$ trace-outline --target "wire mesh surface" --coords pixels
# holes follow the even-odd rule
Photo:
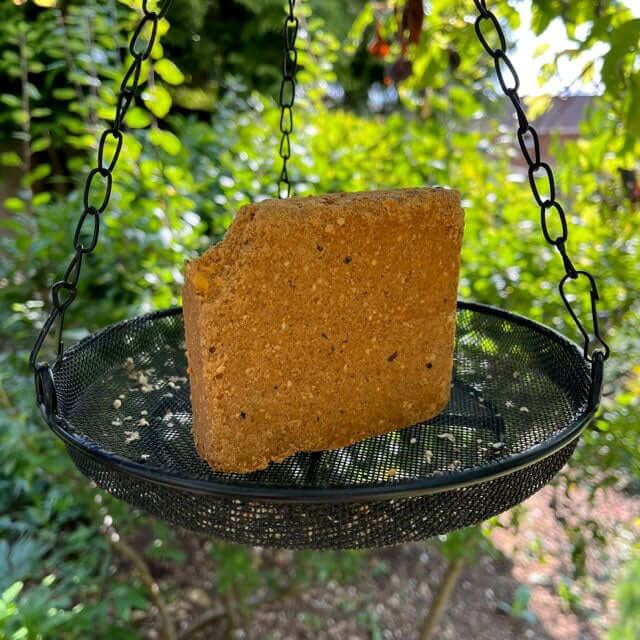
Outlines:
[[[52,426],[65,441],[77,468],[110,493],[158,517],[187,528],[242,543],[293,548],[353,548],[389,545],[428,537],[482,521],[521,502],[547,483],[571,457],[578,435],[589,417],[590,370],[576,347],[561,336],[531,321],[487,307],[459,304],[453,382],[449,406],[434,419],[335,451],[299,454],[252,474],[218,474],[196,455],[191,432],[191,414],[182,315],[179,309],[153,314],[122,323],[91,336],[68,351],[55,373],[59,417]]]

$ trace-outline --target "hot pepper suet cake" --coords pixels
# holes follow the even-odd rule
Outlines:
[[[251,472],[298,452],[338,448],[430,418],[442,411],[450,397],[459,265],[464,219],[458,192],[437,188],[335,194],[317,197],[268,200],[241,208],[222,241],[185,265],[184,314],[196,448],[214,469],[226,472]]]

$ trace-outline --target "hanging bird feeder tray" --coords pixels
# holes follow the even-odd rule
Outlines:
[[[100,215],[107,205],[113,172],[122,143],[121,125],[138,86],[142,62],[149,56],[158,29],[152,28],[151,42],[141,48],[137,43],[146,23],[155,27],[170,5],[166,0],[155,13],[143,3],[143,17],[129,47],[134,59],[122,83],[114,125],[101,138],[97,168],[89,174],[83,211],[74,240],[75,255],[62,280],[53,287],[53,308],[31,354],[39,405],[51,429],[63,440],[72,459],[83,474],[114,496],[175,525],[228,540],[251,545],[317,549],[378,547],[427,538],[480,522],[518,504],[546,485],[571,457],[580,436],[599,406],[603,367],[610,350],[598,335],[595,282],[589,273],[575,270],[566,252],[567,229],[564,212],[555,199],[552,169],[540,159],[538,137],[520,105],[517,76],[504,51],[504,34],[483,0],[474,0],[480,13],[475,29],[495,63],[499,83],[516,108],[519,123],[518,138],[528,163],[531,186],[542,213],[542,227],[546,240],[560,252],[566,272],[559,289],[585,340],[583,349],[551,329],[521,316],[480,304],[459,302],[451,395],[447,408],[436,418],[338,450],[298,454],[250,475],[214,472],[196,453],[191,430],[192,418],[182,312],[179,308],[149,314],[106,328],[64,351],[62,345],[62,318],[74,298],[83,258],[96,248]],[[582,277],[590,281],[595,334],[601,348],[590,351],[590,340],[563,292],[566,282]],[[283,84],[295,89],[295,0],[291,0],[285,24],[286,62]],[[58,360],[51,366],[37,362],[42,343],[58,320]],[[92,179],[105,180],[106,199],[97,208],[88,201]],[[488,21],[497,29],[501,49],[491,49],[482,33],[482,23]],[[550,238],[546,224],[547,213],[556,212],[562,223],[563,237]],[[283,126],[283,185],[290,190],[287,172],[290,126]],[[85,247],[78,241],[86,219],[94,220],[92,246]],[[535,180],[541,170],[549,179],[549,198],[541,198]],[[116,155],[105,161],[105,143],[110,136],[116,140]],[[291,108],[281,91],[282,121],[291,123]],[[120,411],[125,398],[127,411]]]

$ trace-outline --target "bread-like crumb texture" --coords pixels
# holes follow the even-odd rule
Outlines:
[[[193,429],[197,451],[215,469],[227,472],[250,472],[298,452],[337,448],[432,417],[446,407],[450,391],[459,264],[464,215],[458,192],[437,188],[354,193],[268,201],[242,207],[222,240],[197,259],[186,262],[183,301],[193,413]]]

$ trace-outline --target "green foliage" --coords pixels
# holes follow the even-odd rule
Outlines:
[[[624,126],[623,138],[625,151],[632,151],[640,133],[640,121],[637,116],[640,111],[640,56],[639,52],[640,38],[640,19],[634,17],[627,4],[619,0],[612,0],[608,2],[574,2],[562,10],[562,17],[572,46],[558,55],[556,62],[560,59],[575,60],[581,55],[604,43],[610,46],[603,59],[601,75],[605,88],[605,96],[611,100],[617,121]],[[548,0],[533,0],[533,27],[536,34],[543,33],[557,14],[557,6]],[[579,77],[593,78],[593,60],[589,59],[584,64]],[[549,65],[544,77],[549,77],[555,71],[555,65]]]
[[[520,585],[515,592],[512,603],[502,602],[498,603],[498,609],[516,619],[521,620],[531,625],[536,624],[537,618],[534,612],[529,609],[529,605],[531,597],[530,589],[524,585]]]
[[[618,615],[619,621],[609,633],[608,640],[636,640],[640,629],[640,548],[636,547],[634,555],[625,568],[616,588],[616,600],[618,607]]]
[[[0,220],[0,340],[0,638],[138,637],[133,613],[151,606],[145,587],[126,573],[112,574],[112,548],[101,532],[109,517],[124,537],[147,527],[154,535],[143,554],[154,561],[181,564],[187,557],[171,527],[142,518],[118,502],[88,487],[36,414],[25,358],[49,308],[49,287],[70,257],[72,234],[82,206],[82,180],[95,161],[96,135],[113,113],[126,52],[122,48],[140,2],[74,1],[49,9],[0,3],[0,123],[2,168],[17,173],[19,185],[6,198]],[[386,59],[372,59],[368,49],[377,21],[390,34],[397,27],[392,9],[376,11],[365,1],[322,1],[301,6],[302,25],[313,40],[301,36],[300,73],[291,167],[298,195],[440,184],[460,190],[467,213],[460,296],[506,307],[579,338],[555,290],[563,265],[541,241],[537,211],[526,188],[508,166],[508,146],[469,129],[469,118],[496,111],[492,79],[477,61],[481,54],[466,17],[468,5],[434,0],[419,42],[408,49],[413,73],[396,87],[384,88],[384,77],[400,52],[392,47]],[[142,73],[142,92],[128,115],[124,149],[114,177],[114,197],[102,218],[99,250],[85,261],[78,298],[67,315],[65,341],[69,344],[89,332],[134,314],[179,303],[183,260],[220,238],[242,204],[276,195],[278,110],[273,99],[279,81],[283,3],[273,0],[237,0],[223,3],[185,0],[160,25],[160,39]],[[586,433],[571,470],[571,481],[598,487],[639,477],[640,420],[640,281],[636,213],[618,186],[617,169],[637,163],[639,86],[637,58],[637,24],[619,2],[563,4],[563,20],[579,51],[602,41],[611,45],[603,63],[604,96],[595,100],[578,140],[554,145],[560,194],[571,219],[569,249],[578,264],[598,273],[604,326],[614,354],[607,366],[607,389],[597,429]],[[285,570],[263,567],[252,550],[215,542],[210,549],[217,595],[233,599],[242,612],[257,589],[279,594],[293,584],[302,587],[332,579],[353,580],[364,556],[359,553],[293,553]],[[444,556],[473,558],[492,550],[488,534],[495,521],[441,538]],[[577,578],[584,565],[586,546],[599,539],[598,528],[587,523],[568,530]],[[630,620],[638,607],[633,577],[639,570],[635,561],[617,593],[621,609]],[[542,32],[558,12],[557,2],[534,1],[535,30]],[[528,593],[522,588],[505,608],[515,617],[528,618]],[[359,622],[374,638],[382,634],[374,606],[359,614]],[[506,28],[518,26],[516,2],[501,14]],[[559,589],[571,607],[576,597],[567,581]],[[623,618],[612,640],[631,639]],[[583,40],[575,30],[586,23],[589,33]],[[344,98],[336,97],[330,85],[343,87]],[[521,511],[513,511],[511,525],[517,526]]]

